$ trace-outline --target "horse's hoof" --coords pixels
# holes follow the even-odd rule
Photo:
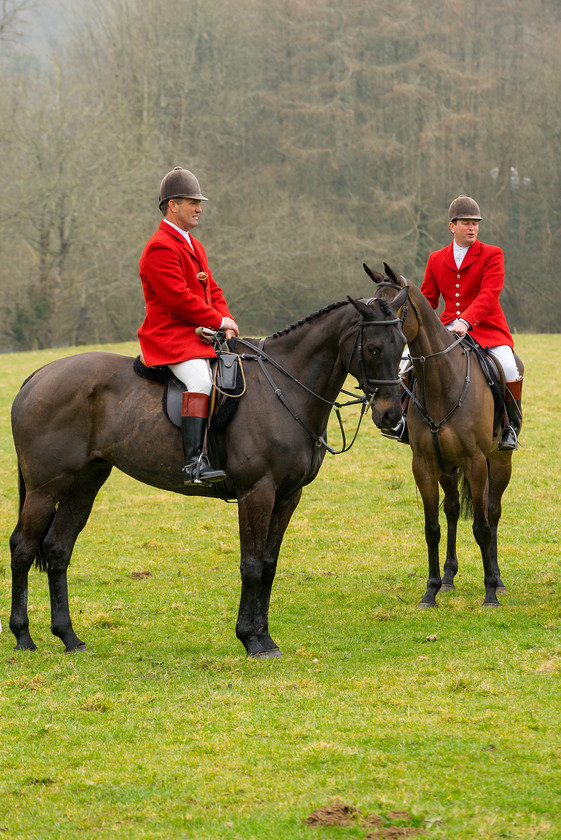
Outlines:
[[[80,643],[73,646],[70,646],[66,647],[64,652],[69,654],[77,652],[79,652],[87,650],[87,647],[85,643],[81,642]]]
[[[442,592],[452,591],[456,589],[455,588],[454,584],[445,584],[443,583],[440,590]]]
[[[251,654],[249,658],[254,659],[261,659],[279,657],[283,655],[279,648],[272,648],[274,649],[264,650]]]
[[[496,593],[499,594],[507,594],[507,590],[506,586],[502,585],[503,586],[498,586],[496,589]]]
[[[434,608],[438,607],[437,606],[436,602],[430,603],[425,602],[421,600],[418,604],[418,608],[423,609]]]
[[[14,646],[15,651],[19,650],[36,651],[38,647],[32,642],[30,643],[19,643]]]
[[[494,601],[484,601],[483,604],[484,607],[492,607],[497,608],[501,606],[500,602],[498,600]]]

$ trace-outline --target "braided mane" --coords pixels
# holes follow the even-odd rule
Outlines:
[[[329,304],[321,309],[290,325],[274,333],[270,338],[276,338],[288,333],[293,330],[328,312],[339,308],[348,305],[349,301],[345,300]]]

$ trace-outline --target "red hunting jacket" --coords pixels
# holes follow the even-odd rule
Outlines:
[[[196,327],[201,326],[218,329],[224,316],[231,317],[221,289],[212,277],[203,246],[191,236],[192,248],[179,232],[162,220],[158,229],[145,246],[140,261],[140,274],[146,306],[146,316],[138,332],[138,336],[144,361],[149,365],[168,365],[194,358],[210,358],[215,356],[214,350],[195,335]]]
[[[504,257],[501,248],[476,241],[467,251],[459,271],[455,263],[452,242],[446,247],[429,255],[421,290],[433,308],[437,309],[441,295],[446,305],[440,317],[445,326],[458,318],[466,320],[471,326],[470,332],[474,339],[484,347],[507,345],[513,348],[513,341],[499,298],[504,282]]]

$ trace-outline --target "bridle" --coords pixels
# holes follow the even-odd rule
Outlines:
[[[349,359],[350,363],[356,350],[359,367],[359,387],[363,392],[362,397],[342,388],[339,392],[353,398],[346,402],[330,401],[315,392],[295,377],[264,350],[265,339],[260,339],[257,345],[251,344],[242,338],[236,338],[235,343],[244,346],[253,352],[239,354],[239,359],[256,361],[265,377],[282,403],[296,422],[303,427],[314,441],[317,447],[323,447],[332,455],[345,453],[352,447],[358,434],[364,415],[372,405],[379,387],[386,385],[398,386],[401,382],[400,378],[387,380],[368,378],[364,358],[364,329],[369,326],[380,325],[392,326],[400,323],[400,318],[389,319],[383,320],[369,320],[361,319],[358,324],[357,336]],[[342,449],[336,450],[327,443],[325,436],[316,434],[292,407],[266,367],[265,361],[312,396],[334,409],[342,437]],[[341,416],[341,409],[353,405],[361,405],[360,416],[353,436],[348,446]],[[346,369],[351,370],[348,364]]]
[[[421,372],[421,382],[422,402],[418,400],[406,382],[401,382],[403,389],[409,396],[413,404],[418,411],[421,417],[430,429],[439,465],[443,472],[448,471],[443,459],[438,437],[438,433],[443,425],[447,422],[462,404],[468,391],[471,380],[470,367],[471,347],[463,336],[457,336],[448,347],[434,353],[420,356],[410,356],[411,362],[420,362]],[[426,361],[446,354],[462,343],[466,359],[466,372],[462,392],[457,402],[445,416],[438,422],[434,421],[427,409],[426,382]],[[404,322],[407,313],[406,307],[409,302],[419,323],[420,321],[419,314],[413,302],[408,297],[403,307],[402,316]],[[403,287],[390,281],[384,281],[379,287],[389,287],[399,290]],[[408,281],[404,278],[405,285],[409,285]]]
[[[401,329],[403,323],[402,319],[397,317],[393,319],[379,320],[367,320],[363,319],[359,322],[357,334],[354,346],[351,352],[347,366],[347,370],[350,370],[350,364],[356,351],[358,361],[359,369],[357,380],[361,389],[365,395],[369,397],[371,404],[379,388],[383,386],[396,386],[401,384],[400,376],[394,379],[380,379],[368,377],[366,369],[366,365],[364,357],[364,329],[370,326],[391,326],[399,324]],[[373,302],[376,298],[371,298],[365,302],[368,304]]]

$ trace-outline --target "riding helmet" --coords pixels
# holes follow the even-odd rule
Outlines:
[[[162,180],[159,193],[159,206],[161,207],[163,203],[173,198],[190,198],[205,201],[209,199],[202,195],[198,179],[192,172],[177,165],[173,170],[167,173]]]
[[[482,218],[479,206],[475,200],[467,196],[462,194],[452,201],[449,207],[449,221],[454,222],[458,219],[468,219],[481,220]]]

